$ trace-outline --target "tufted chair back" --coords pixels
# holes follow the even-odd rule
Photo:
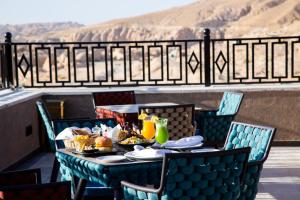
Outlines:
[[[0,187],[3,186],[10,186],[28,184],[37,184],[41,183],[41,173],[40,169],[28,169],[30,170],[15,171],[1,172],[0,175]]]
[[[201,153],[180,153],[166,154],[164,158],[162,172],[161,183],[159,189],[139,189],[140,187],[131,185],[130,183],[122,182],[124,189],[124,196],[126,200],[136,199],[134,200],[157,199],[167,200],[172,199],[212,199],[233,200],[238,199],[240,192],[240,187],[245,170],[250,148],[244,148],[235,150]]]
[[[223,97],[220,103],[219,108],[219,109],[216,114],[219,115],[233,115],[237,113],[243,98],[243,94],[242,93],[228,92],[224,92]]]
[[[145,112],[149,115],[153,114],[159,117],[166,118],[168,119],[168,125],[169,139],[172,140],[176,140],[185,137],[194,135],[195,130],[194,123],[194,112],[195,108],[194,104],[182,104],[182,105],[160,106],[147,106],[139,107],[139,113]]]
[[[247,169],[244,183],[240,199],[244,199],[249,200],[255,199],[257,191],[257,187],[261,171],[262,170],[264,161],[267,159],[276,130],[275,128],[241,123],[236,122],[232,122],[225,144],[225,149],[227,150],[245,147],[251,147],[251,151],[249,157],[249,164]]]
[[[55,136],[52,125],[51,123],[52,123],[50,115],[45,105],[42,101],[37,101],[36,103],[37,109],[40,114],[42,120],[47,134],[48,141],[50,146],[50,150],[53,152],[57,151],[56,150],[55,143]]]
[[[134,104],[136,103],[134,91],[115,91],[113,92],[102,92],[92,93],[93,96],[94,106],[109,105],[117,105],[130,104]]]
[[[34,200],[71,200],[70,186],[70,182],[58,182],[56,183],[41,184],[33,185],[23,185],[7,187],[0,187],[0,200],[19,200],[23,199],[23,200],[27,199]]]

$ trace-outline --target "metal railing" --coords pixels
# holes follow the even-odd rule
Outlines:
[[[15,86],[34,87],[107,87],[130,86],[194,85],[237,84],[270,83],[283,83],[300,82],[300,37],[241,38],[231,39],[210,39],[210,30],[205,28],[203,40],[139,41],[93,42],[87,42],[15,43],[11,41],[11,34],[7,32],[5,43],[0,45],[1,83],[3,87]]]

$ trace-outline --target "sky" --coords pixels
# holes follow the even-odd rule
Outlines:
[[[59,22],[72,21],[87,25],[94,24],[115,19],[134,16],[156,11],[162,10],[195,2],[197,0],[2,0],[0,6],[1,9],[0,14],[0,24],[19,24],[39,22]]]

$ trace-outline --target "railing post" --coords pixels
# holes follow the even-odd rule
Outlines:
[[[10,32],[6,32],[8,33],[5,33],[5,39],[4,56],[4,66],[5,80],[6,78],[5,85],[3,85],[7,88],[14,85],[13,75],[12,60],[12,53],[11,42],[12,34]]]
[[[205,29],[204,32],[204,65],[205,81],[205,86],[209,86],[211,85],[210,72],[210,29]]]

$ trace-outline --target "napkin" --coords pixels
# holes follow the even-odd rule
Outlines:
[[[56,136],[55,140],[62,140],[73,139],[74,137],[73,131],[71,130],[75,130],[82,129],[86,131],[90,134],[92,133],[90,129],[91,128],[86,127],[82,128],[74,127],[69,127],[67,128],[66,128]]]
[[[135,157],[144,158],[161,157],[162,157],[167,153],[174,153],[174,151],[173,150],[163,149],[159,149],[145,148],[147,149],[140,150],[136,150],[134,151],[134,155]]]
[[[112,139],[113,142],[117,142],[118,140],[118,135],[119,133],[122,129],[121,125],[119,124],[113,128],[109,127],[106,126],[106,125],[102,125],[101,123],[101,129],[102,127],[105,128],[101,130],[107,130],[103,132],[103,136],[107,137]]]
[[[172,141],[173,140],[167,141],[165,144],[161,145],[167,148],[185,147],[190,146],[194,146],[200,144],[202,144],[203,138],[202,136],[190,136],[192,137],[187,137],[179,139],[180,140]]]

